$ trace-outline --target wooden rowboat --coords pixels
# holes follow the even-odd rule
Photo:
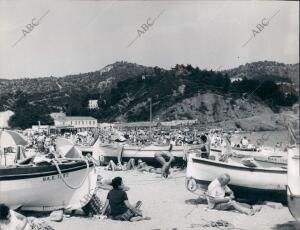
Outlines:
[[[235,193],[237,198],[244,198],[250,201],[258,201],[269,200],[282,202],[286,203],[287,170],[280,168],[265,168],[259,167],[251,168],[237,162],[231,163],[226,163],[198,157],[197,154],[191,154],[188,156],[187,173],[186,171],[187,185],[190,190],[202,189],[206,190],[209,183],[222,174],[225,173],[229,174],[231,178],[229,186]]]
[[[96,187],[97,176],[93,164],[82,159],[83,160],[70,160],[63,163],[58,163],[42,166],[32,166],[28,165],[0,168],[0,203],[4,203],[14,209],[19,208],[23,210],[40,211],[50,211],[60,209],[77,209],[82,207],[87,204]]]
[[[300,222],[300,156],[299,147],[300,143],[299,120],[299,106],[295,114],[285,114],[284,118],[288,128],[288,138],[289,142],[288,151],[288,179],[287,192],[288,206],[291,213],[296,220]]]
[[[107,145],[103,144],[99,145],[96,151],[94,151],[94,158],[102,162],[108,162],[111,160],[116,161],[119,155],[121,155],[122,161],[127,161],[131,158],[136,160],[140,159],[144,161],[153,165],[158,164],[158,163],[154,156],[158,152],[169,151],[169,145],[160,146],[160,145],[137,146],[133,145],[108,144],[107,144]],[[189,145],[190,146],[173,146],[171,152],[175,159],[175,163],[182,163],[186,152],[194,148],[197,148],[197,145],[193,146]]]

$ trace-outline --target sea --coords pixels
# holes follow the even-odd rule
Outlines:
[[[232,143],[239,143],[241,138],[245,136],[249,139],[251,144],[258,145],[256,144],[261,143],[266,147],[273,147],[275,146],[277,142],[282,143],[282,146],[286,146],[288,143],[288,133],[287,129],[282,131],[271,131],[251,132],[246,132],[233,134],[231,138]]]

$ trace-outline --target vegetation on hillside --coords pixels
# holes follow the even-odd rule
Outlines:
[[[27,128],[39,121],[43,124],[49,124],[53,122],[49,115],[50,113],[62,110],[68,115],[85,116],[92,116],[103,122],[111,122],[121,118],[126,121],[136,121],[149,120],[149,98],[151,98],[153,107],[153,115],[183,101],[185,99],[210,92],[234,98],[259,101],[269,106],[276,112],[280,106],[292,106],[297,100],[296,92],[284,93],[272,78],[258,78],[250,79],[246,77],[239,81],[231,82],[230,77],[227,73],[204,70],[188,65],[176,65],[172,70],[166,70],[156,67],[146,67],[124,62],[118,62],[99,71],[69,76],[62,78],[50,78],[7,80],[0,80],[0,110],[12,109],[16,113],[10,120],[11,127]],[[87,108],[89,98],[98,100],[99,109],[91,110]]]

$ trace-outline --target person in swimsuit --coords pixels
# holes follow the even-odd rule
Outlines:
[[[165,178],[167,178],[170,174],[171,163],[174,161],[174,157],[171,153],[171,150],[168,151],[170,152],[159,152],[155,153],[155,157],[157,160],[162,166],[162,168],[157,169],[157,173],[160,174]],[[170,149],[172,149],[171,146]]]
[[[114,161],[110,160],[109,164],[105,167],[105,170],[118,171],[125,171],[133,169],[135,169],[135,161],[132,157],[128,162],[124,162],[122,166],[122,163],[120,162],[117,164],[114,163]]]
[[[157,171],[155,167],[147,165],[147,163],[142,161],[140,158],[138,161],[138,164],[136,168],[139,172],[145,172],[156,173],[156,171]]]

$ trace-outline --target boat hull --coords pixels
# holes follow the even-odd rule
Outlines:
[[[38,211],[50,211],[64,208],[65,209],[77,209],[82,207],[89,201],[91,194],[93,194],[96,188],[97,175],[93,166],[90,162],[88,168],[85,162],[80,161],[68,164],[60,164],[61,174],[59,174],[55,166],[44,166],[13,168],[0,169],[0,203],[4,203],[14,209],[19,208],[23,210]],[[64,183],[63,178],[69,187]],[[80,184],[81,186],[77,188]]]
[[[286,193],[287,175],[287,171],[283,169],[250,168],[237,163],[233,164],[225,163],[197,157],[194,155],[190,155],[188,160],[187,171],[186,175],[187,179],[194,179],[200,189],[207,189],[208,184],[222,174],[225,173],[229,174],[231,178],[229,186],[235,193],[236,197],[242,199],[246,199],[251,202],[254,202],[268,200],[276,201],[286,203]]]
[[[120,153],[122,157],[122,161],[127,161],[131,158],[136,160],[140,159],[149,164],[155,165],[159,164],[155,157],[155,153],[160,152],[164,152],[162,151],[168,152],[170,146],[156,146],[154,145],[146,146],[116,145],[101,145],[99,148],[98,159],[101,162],[108,162],[111,160],[116,161]],[[174,146],[171,152],[175,159],[175,163],[180,164],[184,162],[183,159],[185,154],[189,149],[193,148],[197,148],[197,146]]]
[[[292,147],[288,147],[288,187],[287,192],[288,198],[288,206],[291,213],[297,221],[300,221],[300,161],[299,146],[290,146]]]

